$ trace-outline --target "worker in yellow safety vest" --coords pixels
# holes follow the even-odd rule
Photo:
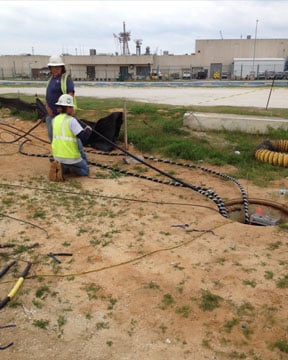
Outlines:
[[[78,145],[79,141],[87,141],[92,131],[91,127],[87,126],[83,129],[79,122],[74,116],[74,108],[73,97],[68,94],[62,94],[55,104],[57,107],[59,114],[54,117],[52,121],[52,153],[54,160],[51,164],[49,175],[50,181],[63,181],[64,179],[63,175],[70,173],[70,174],[78,176],[85,176],[89,175],[89,169],[86,158],[83,158]]]
[[[57,109],[56,103],[62,94],[68,94],[74,97],[75,93],[74,83],[71,77],[67,74],[64,61],[61,56],[54,55],[50,57],[48,65],[51,75],[48,81],[46,89],[46,110],[47,112],[46,123],[48,134],[50,141],[52,140],[52,136],[51,132],[52,128],[52,118],[58,114]],[[75,107],[75,100],[74,105]]]

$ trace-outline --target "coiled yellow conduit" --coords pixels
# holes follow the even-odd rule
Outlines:
[[[263,142],[256,148],[255,153],[255,158],[260,161],[264,162],[268,162],[270,164],[284,167],[288,167],[288,140],[280,140],[272,141],[266,140]]]

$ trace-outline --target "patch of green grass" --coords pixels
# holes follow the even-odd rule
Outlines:
[[[208,290],[202,290],[202,294],[201,298],[200,307],[203,311],[211,311],[220,306],[220,303],[223,299],[219,296],[212,293]]]
[[[158,106],[153,104],[132,104],[129,108],[129,113],[134,115],[147,114],[151,115],[156,114],[157,114],[158,110]]]
[[[36,290],[35,296],[38,298],[43,299],[41,300],[45,299],[50,292],[50,290],[48,286],[46,285],[44,285],[42,286]]]
[[[146,286],[145,284],[145,288],[152,289],[160,289],[160,286],[154,282],[152,281],[150,281]]]
[[[15,110],[11,110],[11,114],[16,116],[19,117],[24,120],[28,120],[36,122],[38,119],[38,113],[36,111],[32,112],[21,111]]]
[[[66,241],[63,243],[62,242],[62,246],[65,247],[70,247],[71,245],[72,244]]]
[[[226,322],[223,327],[224,327],[224,329],[227,333],[231,333],[232,330],[234,326],[238,325],[239,323],[239,319],[235,318],[234,318],[231,320],[226,321]]]
[[[89,300],[96,299],[98,298],[98,294],[97,294],[100,289],[100,287],[93,284],[90,284],[90,285],[86,287],[86,290],[88,297]]]
[[[43,305],[40,301],[34,299],[33,298],[32,303],[36,308],[40,309],[44,306]]]
[[[34,320],[32,323],[33,326],[43,329],[47,329],[48,326],[50,322],[49,320],[41,319],[37,320]]]
[[[288,230],[288,223],[281,223],[278,225],[279,227],[280,228],[283,230]]]
[[[186,318],[188,318],[189,314],[191,310],[190,306],[188,305],[184,305],[180,307],[177,307],[175,311],[176,313],[181,315]]]
[[[112,297],[109,297],[109,304],[107,309],[110,310],[111,310],[115,307],[113,306],[116,305],[117,301],[118,300]]]
[[[274,275],[272,271],[265,271],[265,276],[264,274],[265,279],[269,280],[273,279]]]
[[[252,334],[253,334],[253,330],[252,329],[244,328],[242,331],[244,336],[245,336],[246,339],[250,339]]]
[[[162,323],[160,326],[160,327],[162,334],[165,334],[167,330],[167,326],[166,325]]]
[[[89,242],[92,246],[96,246],[101,244],[101,242],[102,241],[98,240],[94,235],[91,240]]]
[[[130,322],[130,329],[128,331],[128,335],[131,336],[133,335],[137,324],[137,320],[136,320],[132,318]]]
[[[65,325],[67,321],[65,317],[62,315],[60,315],[57,320],[57,323],[60,330],[64,325]]]
[[[91,312],[89,312],[85,314],[85,317],[87,320],[91,320],[93,316],[92,316]]]
[[[45,219],[46,217],[46,212],[42,210],[36,210],[33,215],[34,220],[35,219],[39,218],[41,219]]]
[[[110,327],[108,322],[97,322],[96,325],[96,329],[98,330],[109,329],[109,327]]]
[[[13,204],[15,200],[13,199],[15,198],[9,197],[3,197],[1,201],[2,201],[3,205],[8,206],[8,207]]]
[[[279,248],[282,244],[282,242],[280,241],[279,241],[272,243],[268,244],[267,249],[270,250],[274,250],[279,249]]]
[[[249,302],[244,302],[239,306],[238,306],[236,311],[238,316],[240,317],[247,316],[252,316],[254,315],[254,311],[255,309],[253,305]]]
[[[233,350],[235,351],[230,352],[228,356],[228,359],[247,359],[247,355],[246,354],[242,352],[241,354],[240,352]]]
[[[208,340],[207,339],[203,339],[202,342],[202,346],[207,349],[211,349],[211,346]]]
[[[278,348],[281,352],[286,353],[288,354],[288,341],[286,340],[280,340],[276,342],[273,345],[274,348]]]
[[[177,269],[181,271],[185,269],[184,267],[179,264],[181,263],[174,263],[173,266],[173,268]]]
[[[250,286],[253,288],[255,288],[257,284],[255,280],[243,280],[243,282],[241,282],[245,285]]]
[[[175,301],[172,295],[167,293],[165,294],[164,295],[162,301],[163,306],[162,309],[166,309],[167,307],[172,306],[175,302]]]
[[[278,280],[276,284],[278,288],[288,288],[288,274],[285,275],[281,278]]]

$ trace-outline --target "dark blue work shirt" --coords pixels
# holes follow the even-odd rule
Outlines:
[[[52,110],[54,115],[58,115],[57,109],[57,105],[56,107],[55,103],[58,102],[59,97],[63,94],[61,88],[61,76],[56,78],[52,77],[48,84],[46,91],[46,102],[48,105]],[[74,85],[73,81],[69,75],[67,78],[67,94],[69,93],[73,93],[74,95]]]

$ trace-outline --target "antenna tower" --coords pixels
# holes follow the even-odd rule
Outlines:
[[[120,44],[121,50],[121,55],[130,55],[130,53],[128,43],[130,40],[130,32],[127,32],[125,26],[125,22],[123,22],[123,32],[120,32],[119,35],[113,34],[115,38],[117,38]]]

